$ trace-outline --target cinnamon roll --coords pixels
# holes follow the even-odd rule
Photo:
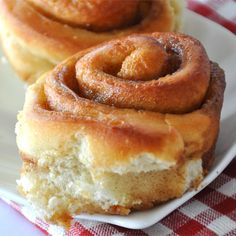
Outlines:
[[[29,83],[33,82],[43,73],[53,68],[56,64],[79,51],[111,39],[117,38],[135,33],[140,33],[160,31],[176,31],[180,29],[182,21],[183,0],[99,0],[85,0],[75,1],[63,0],[59,1],[39,0],[0,0],[0,34],[3,48],[9,60],[20,77]]]
[[[82,212],[126,215],[133,211],[146,209],[173,198],[179,197],[190,188],[198,186],[213,161],[214,149],[218,134],[221,110],[225,85],[224,72],[216,63],[210,62],[204,48],[198,40],[186,35],[174,33],[152,33],[154,34],[137,35],[108,42],[80,52],[61,63],[28,88],[24,108],[19,114],[16,130],[18,145],[23,164],[19,186],[20,192],[47,218],[54,222]]]

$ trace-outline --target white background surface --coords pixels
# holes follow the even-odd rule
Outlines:
[[[0,201],[0,235],[3,236],[42,236],[45,234],[26,219],[18,212],[1,200]]]
[[[236,62],[236,42],[234,36],[224,30],[220,27],[200,17],[196,17],[188,14],[186,21],[185,32],[190,33],[200,39],[206,48],[210,58],[219,63],[226,71],[226,78],[232,82],[228,84],[226,96],[226,103],[223,110],[222,122],[223,132],[219,140],[217,154],[216,162],[211,175],[208,175],[205,182],[205,185],[212,181],[224,168],[236,153],[235,149],[236,131],[234,127],[236,110],[235,96],[236,84],[234,77],[236,73],[235,60]],[[13,195],[10,196],[17,196],[15,184],[15,180],[18,178],[20,161],[17,157],[17,150],[15,142],[14,126],[16,119],[15,117],[17,110],[21,108],[23,103],[23,90],[21,82],[14,77],[8,65],[4,69],[0,68],[0,73],[4,83],[8,86],[0,88],[0,117],[4,117],[0,131],[0,145],[1,149],[0,166],[0,191],[2,195],[5,189]],[[0,236],[9,235],[38,235],[34,232],[40,233],[37,228],[27,221],[12,209],[0,202]],[[159,207],[160,211],[156,209],[142,213],[137,213],[134,218],[134,215],[124,218],[117,216],[109,217],[111,223],[120,223],[125,226],[130,227],[135,227],[145,224],[155,223],[156,217],[161,215],[164,216],[176,208],[196,193],[187,193],[184,197],[175,201],[171,201],[168,207]],[[97,219],[107,221],[108,217],[95,215],[93,219]],[[218,166],[223,156],[225,161],[223,165]],[[225,143],[225,136],[229,142]],[[228,43],[223,46],[223,41]]]

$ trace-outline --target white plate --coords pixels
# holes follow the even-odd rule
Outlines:
[[[226,72],[227,88],[225,94],[225,99],[222,113],[220,137],[217,144],[216,155],[216,159],[213,167],[202,183],[201,190],[218,176],[236,155],[236,37],[231,33],[220,26],[194,13],[187,11],[184,32],[194,36],[200,40],[204,45],[211,60],[218,62]],[[14,128],[16,120],[17,111],[21,109],[24,101],[24,85],[16,78],[9,65],[3,58],[0,64],[1,85],[0,90],[0,148],[1,152],[0,157],[0,196],[13,200],[21,204],[27,204],[25,200],[19,196],[16,190],[16,181],[19,177],[21,162],[18,156],[15,140]],[[133,213],[128,216],[84,215],[75,216],[76,218],[94,220],[110,223],[133,229],[141,229],[152,225],[160,220],[195,195],[199,191],[192,191],[183,195],[181,198],[173,200],[147,211]]]

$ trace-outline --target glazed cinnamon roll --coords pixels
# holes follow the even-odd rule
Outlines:
[[[16,129],[18,145],[23,162],[21,177],[18,183],[21,193],[48,219],[55,221],[83,212],[127,215],[133,210],[143,210],[170,199],[178,197],[191,188],[198,186],[213,161],[214,149],[218,134],[221,110],[225,85],[224,72],[216,63],[210,62],[204,49],[199,41],[189,36],[175,33],[154,33],[152,34],[131,36],[118,40],[111,41],[78,53],[60,64],[28,88],[24,109],[20,112]]]
[[[144,32],[167,31],[176,31],[180,29],[182,21],[183,0],[84,0],[76,1],[62,0],[58,1],[40,0],[0,0],[0,32],[3,48],[9,60],[20,77],[30,83],[34,82],[38,76],[51,69],[58,63],[81,50],[111,39],[136,33]]]

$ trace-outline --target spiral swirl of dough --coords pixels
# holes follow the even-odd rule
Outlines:
[[[50,16],[55,18],[60,21],[73,25],[79,26],[86,29],[90,29],[96,31],[105,31],[120,28],[132,24],[141,17],[141,10],[143,7],[144,1],[136,0],[129,1],[119,0],[108,1],[106,0],[83,0],[77,1],[65,0],[59,1],[37,0],[27,0],[32,4],[37,7],[42,11]],[[150,3],[146,2],[146,7],[150,7]],[[63,14],[61,13],[63,8]]]
[[[201,105],[206,94],[208,88],[210,77],[210,63],[205,51],[198,41],[188,36],[179,34],[163,33],[156,33],[149,36],[131,36],[123,40],[116,40],[99,47],[85,55],[81,56],[75,64],[76,78],[78,86],[79,96],[92,100],[98,103],[110,105],[121,108],[129,108],[140,109],[165,113],[184,113],[192,111]],[[58,75],[54,78],[58,78]]]

